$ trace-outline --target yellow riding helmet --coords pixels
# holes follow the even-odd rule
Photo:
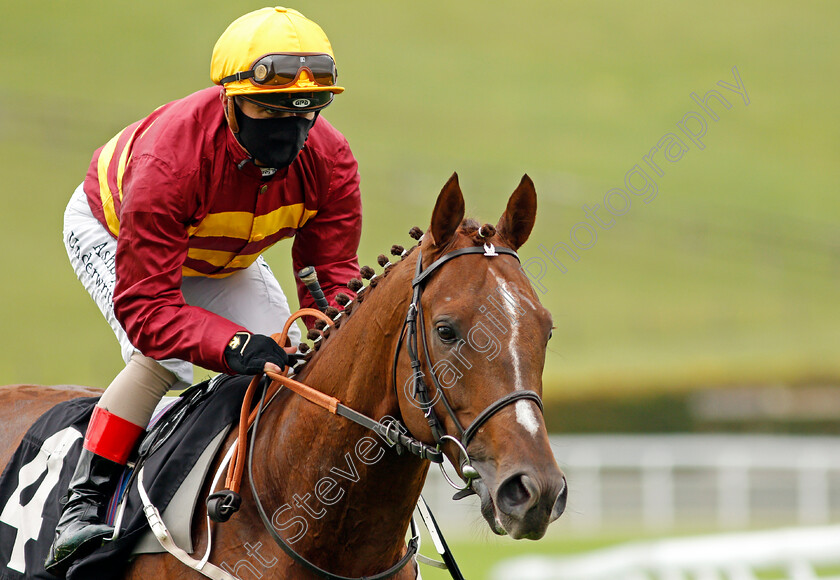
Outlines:
[[[325,33],[318,25],[295,10],[278,6],[264,8],[244,15],[231,23],[218,40],[214,48],[211,61],[211,77],[214,83],[223,85],[228,96],[246,95],[253,98],[268,93],[330,92],[336,94],[343,92],[344,88],[336,85],[335,61],[331,45]]]

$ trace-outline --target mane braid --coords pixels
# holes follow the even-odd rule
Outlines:
[[[303,355],[303,359],[294,369],[298,371],[311,361],[320,352],[327,347],[327,343],[332,344],[328,339],[339,330],[344,318],[350,316],[359,306],[370,292],[378,285],[379,281],[385,278],[395,266],[407,258],[420,247],[419,243],[412,245],[402,253],[396,252],[395,248],[403,248],[396,245],[392,246],[391,253],[395,256],[399,255],[400,259],[390,262],[384,254],[377,257],[378,264],[386,266],[380,274],[373,274],[370,278],[367,286],[362,285],[358,290],[353,290],[356,296],[343,305],[344,310],[339,312],[337,316],[333,317],[335,324],[332,329],[326,330],[319,325],[317,339],[311,347],[305,343],[301,343],[306,347],[299,350]],[[497,234],[496,228],[489,224],[481,225],[476,219],[466,218],[459,224],[458,233],[469,238],[477,247],[486,243]],[[417,239],[421,237],[423,232],[418,228],[412,228],[411,237]],[[363,279],[365,270],[374,271],[368,266],[362,266],[360,274]],[[482,229],[487,233],[483,238],[479,233]],[[359,277],[359,283],[363,283]]]
[[[469,238],[476,246],[480,246],[489,242],[492,238],[496,236],[498,232],[494,226],[490,224],[481,225],[477,220],[470,218],[465,218],[461,223],[458,232]]]
[[[483,226],[476,220],[472,218],[464,218],[458,228],[457,233],[470,239],[474,245],[479,246],[483,245],[488,242],[492,235],[483,238],[478,234],[482,227],[493,227],[486,224]],[[459,236],[453,235],[446,246],[440,250],[444,253],[451,251]],[[495,234],[495,228],[492,229],[494,236]]]
[[[335,324],[331,330],[324,322],[325,328],[318,328],[318,335],[313,334],[311,329],[307,333],[306,339],[313,340],[308,336],[311,332],[315,342],[311,347],[306,343],[301,343],[306,345],[305,350],[301,350],[304,359],[295,368],[297,372],[306,365],[320,352],[327,348],[327,344],[333,344],[328,339],[340,329],[342,319],[351,315],[378,283],[388,275],[394,267],[411,254],[420,244],[411,246],[402,256],[400,260],[388,263],[381,274],[376,275],[370,280],[368,285],[361,288],[356,292],[357,296],[343,305],[343,310],[334,318]]]

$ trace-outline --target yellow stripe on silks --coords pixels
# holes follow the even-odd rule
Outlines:
[[[220,237],[235,238],[252,241],[259,241],[274,234],[284,228],[299,228],[318,212],[315,210],[306,210],[302,203],[281,207],[267,214],[255,217],[251,212],[225,212],[208,214],[197,226],[193,226],[188,229],[188,235],[192,237]]]
[[[153,126],[156,123],[157,119],[154,119],[146,128],[143,132],[138,138],[142,138]],[[155,112],[163,106],[162,104],[161,106],[156,109],[155,108]],[[138,128],[139,130],[139,125]]]
[[[137,132],[140,126],[139,124],[132,133],[125,145],[121,154],[117,170],[117,184],[120,201],[123,199],[123,195],[122,182],[126,166],[130,156],[129,153]],[[155,121],[153,121],[146,130],[148,130],[153,125]]]
[[[216,250],[195,248],[188,248],[188,257],[194,260],[206,262],[218,268],[226,267],[237,255],[235,252]]]
[[[251,265],[257,258],[261,252],[245,255],[239,255],[234,252],[207,249],[193,248],[188,248],[188,258],[195,260],[205,262],[217,268],[237,268],[244,269]]]
[[[197,261],[202,261],[218,268],[227,268],[244,269],[252,265],[261,254],[261,252],[245,255],[237,255],[236,253],[211,250],[190,248],[188,251],[188,257]],[[218,278],[229,276],[232,272],[213,274],[206,274],[193,269],[186,266],[182,266],[182,274],[186,276],[200,276]]]
[[[317,213],[317,210],[306,210],[303,203],[281,207],[267,214],[259,216],[254,219],[254,224],[250,239],[257,241],[274,234],[280,230],[286,228],[297,228],[301,227],[312,217]]]
[[[195,277],[218,278],[223,278],[231,275],[234,272],[230,272],[219,274],[206,274],[195,270],[186,266],[182,266],[182,275],[186,277]]]
[[[187,228],[189,237],[223,237],[247,240],[249,237],[253,222],[254,215],[249,212],[222,212],[218,213],[209,213],[198,225]]]
[[[113,197],[108,182],[107,174],[109,165],[112,158],[119,138],[122,132],[113,137],[103,148],[98,159],[97,169],[102,207],[108,228],[114,236],[118,236],[119,230],[119,221],[116,215]]]

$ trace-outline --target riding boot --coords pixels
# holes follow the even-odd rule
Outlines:
[[[89,424],[82,451],[68,490],[67,500],[56,528],[56,535],[45,564],[46,572],[58,577],[64,577],[71,563],[80,558],[89,554],[102,545],[103,540],[113,534],[114,529],[106,524],[107,507],[127,460],[143,429],[97,406]]]

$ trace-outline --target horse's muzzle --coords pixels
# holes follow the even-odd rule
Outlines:
[[[513,539],[539,539],[544,535],[549,524],[561,516],[565,508],[567,496],[567,487],[565,477],[560,473],[553,477],[539,479],[535,476],[520,472],[507,477],[497,488],[494,500],[497,511],[496,520]]]

